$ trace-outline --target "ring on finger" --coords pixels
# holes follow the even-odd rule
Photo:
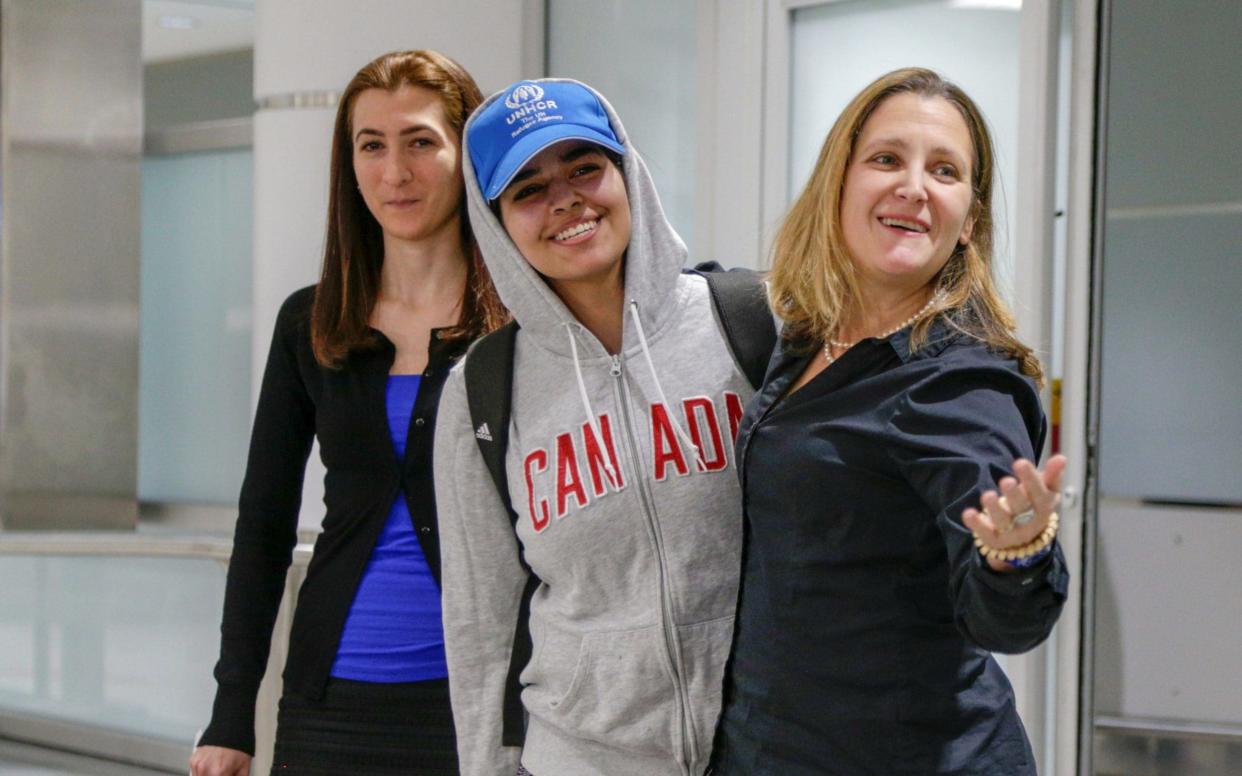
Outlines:
[[[1014,513],[1009,505],[1006,496],[1001,496],[998,500],[998,505],[1007,512],[1012,515],[1008,530],[1013,528],[1027,525],[1035,518],[1035,512],[1032,506],[1020,512]]]

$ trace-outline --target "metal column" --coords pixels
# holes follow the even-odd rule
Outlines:
[[[141,5],[139,0],[4,0],[0,10],[0,149],[2,256],[0,260],[0,524],[5,528],[132,528],[136,521],[137,396],[140,159],[142,132]]]

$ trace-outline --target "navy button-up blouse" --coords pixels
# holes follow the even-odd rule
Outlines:
[[[976,552],[960,513],[1009,472],[1016,457],[1036,458],[1046,430],[1036,388],[1014,362],[938,322],[924,347],[911,354],[908,330],[858,344],[791,396],[784,395],[818,351],[798,356],[777,347],[764,385],[747,408],[736,442],[743,484],[747,537],[737,630],[717,756],[717,772],[729,776],[824,774],[1036,774],[1030,748],[1016,712],[1011,687],[989,651],[1020,652],[1033,648],[1049,635],[1064,602],[1068,577],[1060,548],[1037,566],[1007,574],[993,572]]]

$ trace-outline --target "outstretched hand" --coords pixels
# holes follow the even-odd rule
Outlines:
[[[998,550],[1017,547],[1031,542],[1043,532],[1060,502],[1061,480],[1067,461],[1063,454],[1051,457],[1041,473],[1029,460],[1019,459],[1014,462],[1013,469],[1015,475],[1002,478],[999,483],[999,493],[992,489],[983,493],[980,500],[983,511],[968,507],[962,514],[963,523],[990,547]],[[989,558],[988,563],[995,571],[1012,571],[1012,567],[1003,561]]]

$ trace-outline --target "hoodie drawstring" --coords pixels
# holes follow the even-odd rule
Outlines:
[[[597,442],[600,446],[605,470],[615,488],[619,485],[620,479],[612,464],[610,455],[606,446],[606,442],[602,434],[598,419],[591,406],[582,373],[576,341],[573,330],[574,323],[566,322],[565,324],[570,343],[576,380],[580,397],[587,416],[588,422]]]
[[[693,450],[699,471],[707,471],[707,466],[700,448],[690,437],[678,421],[677,414],[667,400],[666,396],[652,360],[640,317],[636,300],[631,300],[630,307],[644,358],[647,364],[659,398],[664,407],[668,409],[668,417],[673,426],[675,434],[680,438],[682,442]]]

